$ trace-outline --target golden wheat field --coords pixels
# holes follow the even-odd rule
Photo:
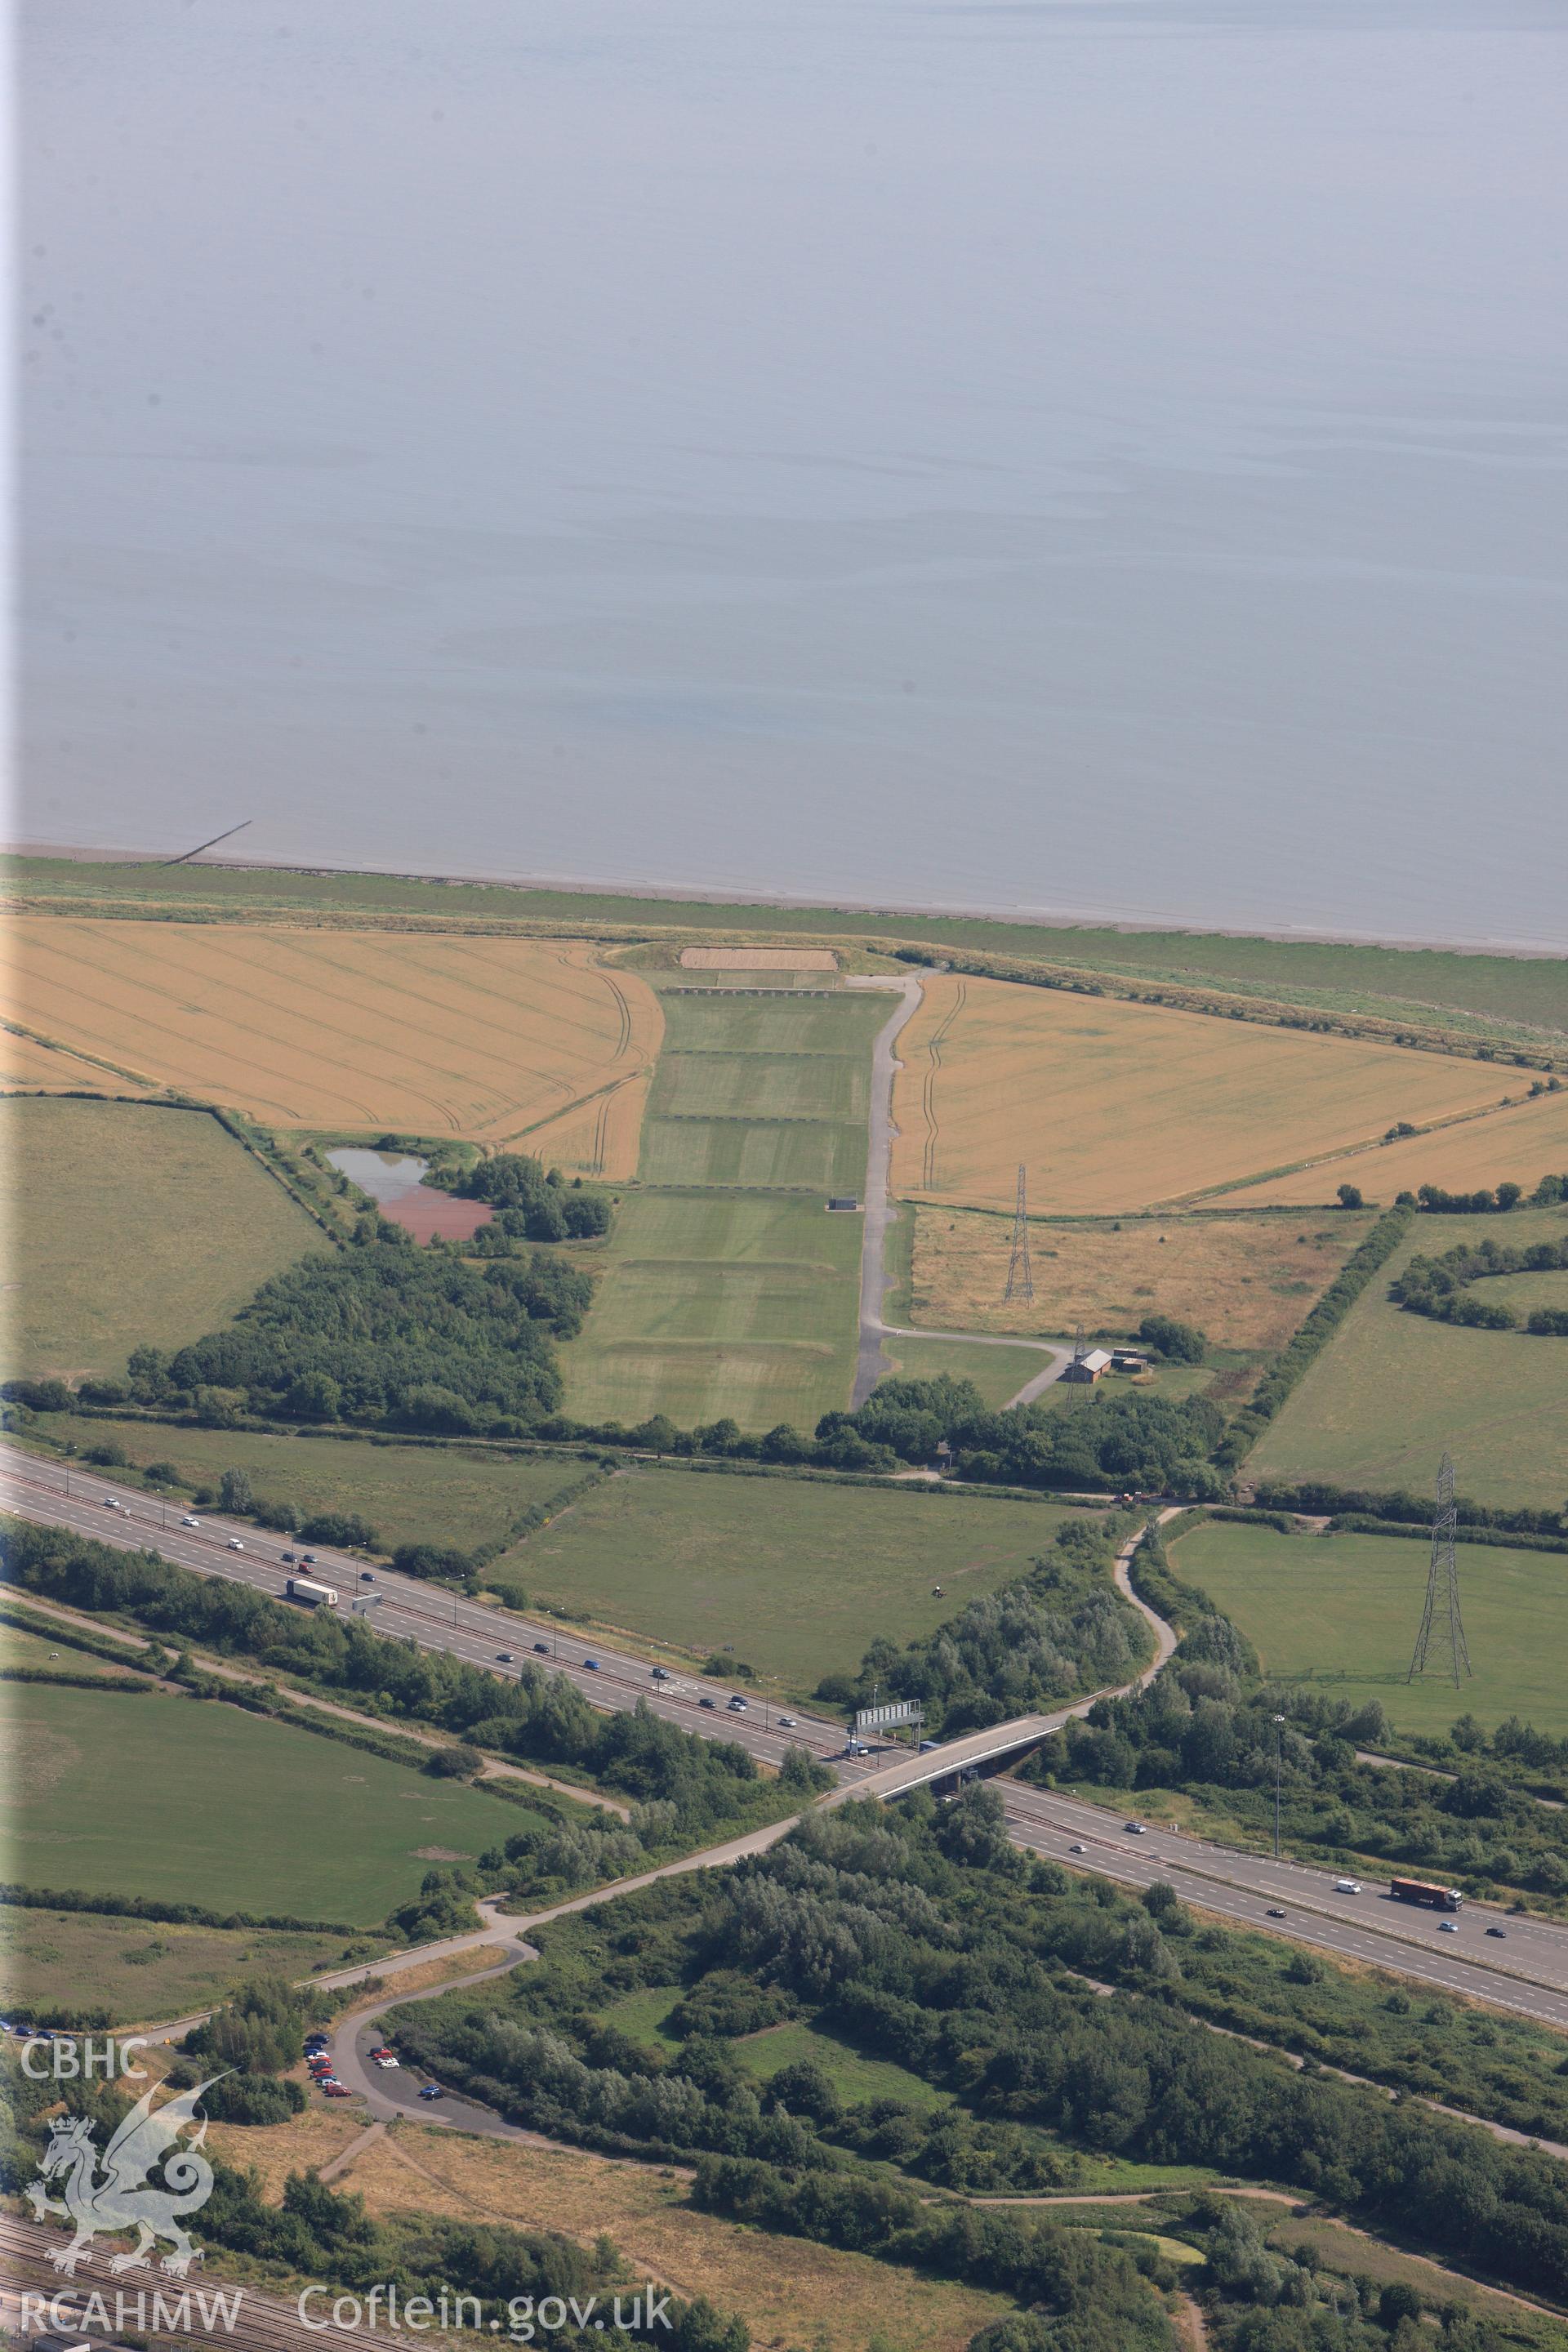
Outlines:
[[[69,1091],[85,1088],[133,1096],[153,1091],[142,1082],[104,1068],[100,1064],[88,1061],[62,1047],[50,1046],[14,1029],[0,1029],[0,1089]]]
[[[12,925],[10,1016],[68,1048],[101,1055],[157,1086],[237,1109],[275,1126],[396,1132],[545,1146],[562,1163],[621,1178],[633,1172],[643,1098],[663,1030],[658,997],[637,974],[601,967],[588,944],[467,935],[32,918]]]
[[[1005,1216],[922,1204],[913,1212],[911,1319],[921,1327],[1039,1335],[1070,1333],[1078,1327],[1131,1337],[1144,1316],[1158,1311],[1194,1323],[1221,1347],[1252,1349],[1279,1347],[1299,1325],[1373,1221],[1369,1214],[1310,1212],[1303,1222],[1291,1216],[1189,1215],[1114,1222],[1030,1222],[1034,1302],[1003,1301],[1013,1227]]]
[[[1420,1124],[1494,1100],[1502,1089],[1495,1067],[1363,1043],[949,973],[926,980],[921,1007],[900,1038],[892,1176],[896,1191],[994,1208],[1013,1202],[1018,1163],[1026,1163],[1031,1206],[1070,1212],[1116,1212],[1162,1204],[1375,1138],[1400,1118]]]
[[[1510,1180],[1531,1191],[1542,1174],[1568,1172],[1568,1088],[1441,1129],[1249,1187],[1234,1196],[1238,1206],[1331,1200],[1340,1182],[1351,1182],[1386,1205],[1400,1190],[1415,1190],[1427,1182],[1456,1192],[1492,1187]],[[1494,1073],[1494,1090],[1501,1090]]]

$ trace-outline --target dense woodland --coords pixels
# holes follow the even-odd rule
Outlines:
[[[504,1153],[480,1160],[465,1171],[433,1178],[458,1196],[491,1204],[495,1213],[489,1223],[480,1228],[474,1244],[481,1252],[505,1241],[509,1246],[523,1241],[547,1243],[595,1237],[608,1232],[612,1220],[612,1197],[601,1188],[584,1183],[581,1178],[568,1181],[559,1169],[548,1169],[533,1156]]]
[[[133,1395],[139,1402],[195,1409],[217,1419],[242,1409],[269,1416],[463,1433],[521,1434],[558,1408],[562,1391],[552,1339],[577,1332],[592,1295],[588,1277],[546,1249],[483,1268],[442,1254],[417,1250],[404,1237],[366,1240],[333,1255],[309,1258],[267,1283],[230,1326],[169,1355],[147,1347],[135,1350],[128,1362]]]
[[[1244,2178],[1283,2181],[1359,2220],[1554,2297],[1568,2292],[1568,2168],[1437,2116],[1202,2029],[1184,2011],[1184,1954],[1194,1927],[1178,1903],[1140,1903],[1025,1859],[1008,1843],[995,1791],[980,1787],[943,1808],[923,1794],[889,1811],[862,1804],[807,1816],[784,1843],[720,1875],[667,1883],[541,1935],[545,1962],[479,1994],[456,1993],[396,2013],[398,2041],[431,2069],[551,2136],[647,2155],[739,2158],[704,2172],[712,2202],[816,2237],[984,2279],[969,2263],[988,2238],[979,2215],[947,2237],[896,2204],[879,2210],[852,2165],[868,2147],[913,2171],[931,2159],[930,2115],[878,2101],[878,2112],[825,2110],[809,2083],[763,2094],[726,2047],[721,2008],[671,2055],[626,2038],[601,2013],[642,1985],[668,1985],[689,2003],[711,1970],[738,1971],[858,2047],[899,2064],[954,2100],[958,2139],[974,2124],[1015,2127],[974,2152],[988,2171],[1033,2161],[1034,2134],[1154,2163],[1202,2163]],[[1124,2271],[1075,2284],[1077,2344],[1111,2347],[1142,2340]],[[1098,1999],[1076,1971],[1103,1956],[1127,1997]],[[1035,2259],[1009,2240],[995,2261],[1012,2266]],[[1019,2293],[1022,2267],[1002,2267],[992,2282]]]

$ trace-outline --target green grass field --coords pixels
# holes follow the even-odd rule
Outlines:
[[[1245,1466],[1249,1480],[1321,1478],[1353,1487],[1430,1491],[1443,1450],[1452,1454],[1459,1493],[1488,1504],[1561,1507],[1568,1487],[1568,1342],[1448,1326],[1402,1311],[1386,1297],[1389,1280],[1416,1250],[1436,1255],[1460,1241],[1524,1243],[1565,1232],[1563,1211],[1521,1211],[1507,1217],[1419,1217],[1411,1237],[1368,1287],[1256,1445]],[[1550,1277],[1525,1276],[1488,1280],[1479,1295],[1507,1297],[1509,1283],[1544,1284]]]
[[[1463,1616],[1473,1674],[1459,1691],[1438,1672],[1409,1685],[1406,1676],[1422,1612],[1428,1565],[1428,1546],[1418,1540],[1369,1536],[1283,1537],[1266,1528],[1211,1522],[1183,1537],[1171,1549],[1177,1575],[1203,1590],[1250,1637],[1269,1674],[1321,1685],[1356,1703],[1376,1696],[1397,1728],[1437,1732],[1468,1711],[1489,1727],[1513,1714],[1556,1736],[1568,1731],[1568,1696],[1560,1664],[1568,1648],[1568,1556],[1461,1543],[1458,1549]]]
[[[268,1276],[327,1242],[314,1224],[215,1119],[203,1113],[69,1098],[16,1097],[0,1100],[0,1161],[16,1266],[26,1270],[10,1302],[4,1362],[5,1377],[121,1372],[130,1350],[142,1341],[171,1349],[227,1321]]]
[[[999,1410],[1028,1382],[1047,1367],[1051,1360],[1042,1351],[1023,1347],[973,1345],[952,1339],[923,1336],[916,1339],[890,1338],[884,1342],[884,1355],[899,1376],[926,1380],[944,1374],[972,1381],[988,1406]]]
[[[11,1757],[6,1829],[10,1874],[32,1886],[78,1889],[370,1926],[414,1894],[435,1860],[476,1854],[540,1818],[524,1809],[225,1705],[11,1684],[0,1686]]]
[[[7,858],[4,869],[12,889],[45,905],[53,898],[139,904],[162,911],[182,905],[242,913],[262,908],[353,909],[504,920],[514,918],[570,930],[602,924],[706,934],[917,940],[1202,984],[1295,1003],[1372,1012],[1424,1024],[1436,1015],[1538,1043],[1540,1030],[1568,1035],[1568,961],[1173,931],[1128,932],[1113,927],[1037,924],[809,907],[781,907],[419,881],[402,877],[89,863],[68,859]]]
[[[0,1622],[0,1666],[39,1670],[55,1674],[84,1674],[113,1680],[123,1680],[133,1671],[88,1651],[15,1625]]]
[[[8,1907],[0,1913],[0,1980],[8,2004],[66,2012],[69,2018],[101,2010],[118,2025],[150,2022],[178,2016],[214,2003],[247,1978],[274,1973],[294,1981],[341,1959],[348,1948],[342,1939],[267,1930],[229,1930],[167,1925],[89,1914]],[[372,1957],[383,1945],[373,1937],[353,1946],[354,1958]]]
[[[625,1198],[603,1261],[604,1274],[582,1337],[561,1350],[569,1412],[581,1420],[638,1423],[658,1411],[684,1427],[731,1415],[750,1431],[787,1421],[807,1433],[824,1412],[847,1404],[855,1360],[861,1220],[825,1209],[829,1192],[860,1193],[865,1181],[869,1044],[889,1008],[875,995],[724,997],[665,993],[667,1033],[644,1123],[637,1189]]]
[[[487,1582],[518,1582],[535,1601],[552,1602],[701,1659],[728,1644],[776,1688],[801,1696],[827,1672],[852,1671],[874,1635],[901,1642],[927,1634],[970,1599],[1011,1580],[1048,1548],[1069,1510],[1061,1506],[906,1486],[885,1489],[671,1469],[628,1472],[596,1489],[490,1567]]]
[[[359,1513],[377,1529],[388,1551],[402,1543],[426,1541],[468,1549],[505,1538],[524,1512],[574,1482],[590,1465],[564,1456],[507,1456],[454,1444],[423,1447],[311,1435],[228,1432],[108,1417],[88,1421],[68,1414],[39,1414],[35,1424],[37,1433],[83,1448],[110,1442],[121,1444],[134,1465],[170,1462],[192,1485],[215,1484],[227,1468],[244,1470],[259,1497],[292,1503],[301,1510],[330,1508]]]

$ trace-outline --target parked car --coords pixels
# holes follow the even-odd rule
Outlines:
[[[419,2098],[427,2101],[439,2100],[446,2095],[444,2089],[437,2084],[430,2084],[422,2087],[418,2094]]]
[[[352,2095],[348,2088],[340,2083],[335,2082],[326,2086],[326,2096],[332,2098],[346,2098]]]

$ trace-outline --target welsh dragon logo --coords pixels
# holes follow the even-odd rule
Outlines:
[[[157,2240],[168,2240],[173,2249],[160,2265],[164,2272],[181,2277],[200,2255],[177,2217],[201,2210],[215,2185],[212,2166],[199,2152],[207,2126],[204,2117],[188,2147],[178,2146],[180,2133],[196,2120],[195,2110],[216,2077],[170,2099],[154,2111],[153,2086],[120,2123],[101,2157],[93,2145],[96,2124],[84,2116],[55,2120],[37,2179],[26,2189],[37,2221],[50,2213],[60,2214],[76,2225],[73,2242],[49,2257],[57,2270],[73,2274],[96,2234],[137,2231],[136,2247],[110,2260],[113,2273],[146,2265]],[[45,2184],[65,2177],[59,2198],[48,2196]],[[148,2186],[149,2175],[161,2165],[163,2186]]]

